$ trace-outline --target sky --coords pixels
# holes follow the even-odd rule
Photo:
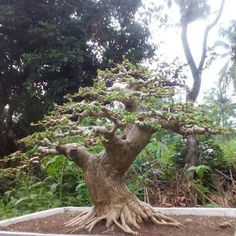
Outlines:
[[[150,27],[152,35],[151,41],[155,43],[163,42],[159,47],[158,51],[158,55],[161,55],[161,59],[170,62],[178,56],[184,62],[186,62],[182,46],[181,39],[181,32],[179,27],[170,27],[166,30],[161,31],[156,25],[154,21]],[[204,21],[198,21],[191,24],[188,30],[188,37],[191,50],[197,64],[199,62],[202,50],[202,45],[204,30],[207,24],[212,21],[215,15],[213,14]],[[236,20],[236,0],[226,0],[222,16],[216,26],[210,31],[208,41],[208,46],[213,46],[216,40],[220,40],[219,31],[220,27],[227,27],[231,20]],[[227,59],[217,59],[211,64],[209,68],[204,71],[202,77],[202,86],[198,101],[201,101],[203,97],[203,94],[211,88],[217,86],[217,82],[219,75],[220,70],[226,62]],[[177,6],[173,6],[171,9],[171,16],[170,21],[174,24],[178,23],[179,19],[179,10]],[[221,4],[221,0],[208,0],[208,4],[210,5],[213,12],[218,10]],[[156,1],[152,0],[145,0],[145,4],[148,4]],[[188,84],[191,84],[192,80],[188,80]]]

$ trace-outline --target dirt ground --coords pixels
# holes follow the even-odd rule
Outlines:
[[[141,230],[139,231],[139,235],[158,236],[234,236],[235,229],[236,225],[236,218],[220,217],[216,217],[176,216],[172,217],[177,220],[183,224],[183,226],[179,228],[167,226],[156,226],[151,223],[147,223],[143,224]],[[45,233],[64,234],[68,233],[68,229],[63,224],[79,213],[69,213],[59,214],[41,219],[33,220],[13,225],[6,227],[0,227],[0,231],[7,231],[30,232]],[[99,224],[92,230],[91,234],[110,235],[124,236],[129,235],[122,232],[118,229],[115,229],[115,231],[107,231],[103,224]],[[89,234],[87,231],[83,230],[73,234],[81,235],[79,234]]]

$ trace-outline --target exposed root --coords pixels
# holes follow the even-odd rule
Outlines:
[[[117,206],[104,207],[104,209],[102,210],[95,207],[88,211],[82,213],[78,216],[67,222],[65,225],[70,228],[69,232],[73,233],[82,229],[87,229],[90,233],[95,225],[102,221],[106,221],[106,227],[110,230],[116,226],[126,233],[132,234],[137,236],[138,232],[134,230],[140,230],[140,224],[144,221],[151,220],[154,224],[159,225],[165,225],[178,227],[182,225],[175,220],[160,213],[155,211],[151,206],[145,203],[135,199],[135,201],[128,202],[128,203]]]

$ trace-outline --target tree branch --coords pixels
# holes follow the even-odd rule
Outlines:
[[[191,72],[193,77],[193,84],[192,89],[188,90],[186,100],[189,101],[195,101],[198,95],[200,88],[201,82],[201,78],[195,62],[192,55],[189,45],[187,37],[187,29],[188,25],[187,23],[183,23],[182,30],[182,43],[185,55],[185,56],[190,67]]]
[[[38,149],[39,152],[41,156],[54,155],[55,155],[59,154],[58,150],[57,152],[54,146],[54,148],[52,147],[39,146]]]
[[[86,127],[80,126],[76,127],[76,129],[72,129],[69,133],[74,135],[81,134],[87,136],[97,135],[101,135],[105,137],[105,138],[109,140],[113,138],[115,134],[116,129],[117,131],[118,126],[114,124],[110,124],[112,125],[96,126],[84,126]]]
[[[115,137],[109,145],[106,145],[106,152],[110,162],[117,169],[121,176],[128,170],[133,161],[137,156],[149,142],[151,137],[154,132],[154,130],[147,127],[140,126],[137,122],[136,124],[131,124],[127,126],[130,126],[126,134],[124,134],[123,138],[121,137]]]
[[[190,67],[193,78],[195,78],[197,76],[198,72],[198,70],[195,62],[191,51],[190,48],[187,36],[187,31],[188,25],[187,23],[183,23],[182,28],[182,35],[181,33],[182,43],[183,47],[185,56]]]
[[[75,143],[71,143],[71,144],[60,145],[60,144],[56,146],[56,151],[61,154],[62,154],[67,157],[74,162],[84,171],[87,167],[89,163],[94,157],[94,156],[89,153],[86,149],[86,148],[80,145]]]
[[[187,97],[186,100],[195,102],[199,93],[201,85],[201,75],[206,56],[207,48],[207,43],[209,32],[216,24],[218,21],[222,13],[225,1],[226,0],[222,0],[220,9],[215,19],[212,23],[207,26],[204,35],[203,46],[202,53],[200,61],[199,66],[197,67],[191,52],[188,41],[187,36],[187,31],[188,23],[186,22],[182,22],[182,36],[181,34],[183,48],[184,50],[185,56],[190,67],[193,78],[193,85],[191,90],[187,93]]]
[[[155,123],[156,123],[160,124],[162,128],[169,130],[170,130],[184,136],[191,135],[213,134],[215,134],[219,133],[219,132],[212,130],[208,128],[202,127],[196,126],[198,125],[193,125],[184,123],[184,121],[180,121],[172,118],[170,119],[167,118],[162,115],[161,112],[155,111],[150,112],[152,113],[144,113],[146,114],[145,116],[147,117]],[[138,121],[141,125],[145,127],[147,125],[145,125],[141,122]]]
[[[198,68],[198,72],[201,73],[203,69],[203,66],[205,61],[207,49],[207,42],[209,33],[212,28],[216,25],[220,18],[222,14],[225,2],[225,0],[222,0],[220,8],[216,17],[213,22],[206,27],[204,34],[203,47],[202,51],[201,58]]]
[[[114,123],[117,128],[125,126],[125,124],[124,124],[114,117],[108,109],[104,107],[101,108],[101,111],[96,112],[86,110],[80,113],[75,111],[74,111],[70,118],[74,121],[75,120],[79,120],[79,122],[82,121],[83,118],[87,117],[102,118],[106,118]]]
[[[190,135],[194,135],[211,134],[217,134],[217,132],[213,130],[195,125],[188,125],[183,123],[176,120],[169,120],[159,117],[156,118],[158,122],[163,128],[171,130],[179,134],[185,136]]]
[[[53,156],[61,154],[65,156],[74,162],[83,170],[85,170],[86,169],[89,162],[94,156],[89,153],[86,149],[86,148],[76,143],[67,144],[63,145],[57,144],[59,145],[54,145],[49,141],[48,141],[44,143],[48,146],[39,146],[38,149],[39,152],[41,157],[44,156],[53,155]]]

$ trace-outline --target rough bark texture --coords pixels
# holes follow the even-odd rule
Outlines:
[[[196,164],[198,157],[197,149],[198,145],[198,142],[195,135],[190,135],[188,136],[187,137],[186,145],[187,147],[187,154],[185,158],[186,167],[185,165],[186,170],[191,167],[196,165],[197,163]],[[188,180],[192,180],[194,176],[194,174],[195,173],[191,172],[187,174]]]
[[[201,84],[201,76],[202,68],[200,69],[198,69],[195,62],[190,49],[187,37],[187,34],[188,24],[186,23],[182,25],[182,36],[181,34],[182,43],[185,55],[186,58],[192,74],[193,79],[193,83],[192,87],[187,94],[186,100],[189,101],[195,102],[198,96],[200,90]]]
[[[197,156],[197,152],[196,149],[198,146],[198,142],[195,136],[193,135],[189,135],[187,138],[187,142],[186,142],[188,149],[188,153],[185,159],[187,165],[192,166],[194,166],[196,164],[195,159],[190,158],[193,156]]]
[[[76,144],[63,145],[59,145],[56,147],[56,151],[68,157],[80,166],[84,172],[84,179],[93,202],[94,206],[90,211],[83,213],[66,224],[70,229],[71,233],[80,230],[78,229],[87,228],[89,233],[97,223],[105,219],[107,228],[111,230],[114,225],[118,227],[127,233],[134,234],[138,234],[135,230],[140,228],[139,225],[143,220],[150,220],[155,224],[166,224],[175,226],[179,226],[180,224],[172,219],[165,216],[157,212],[149,205],[141,201],[129,191],[122,181],[122,177],[128,169],[135,158],[139,153],[148,143],[153,132],[151,129],[145,129],[137,125],[131,125],[126,131],[126,136],[120,136],[114,135],[105,145],[106,149],[104,153],[96,156],[92,156]]]

